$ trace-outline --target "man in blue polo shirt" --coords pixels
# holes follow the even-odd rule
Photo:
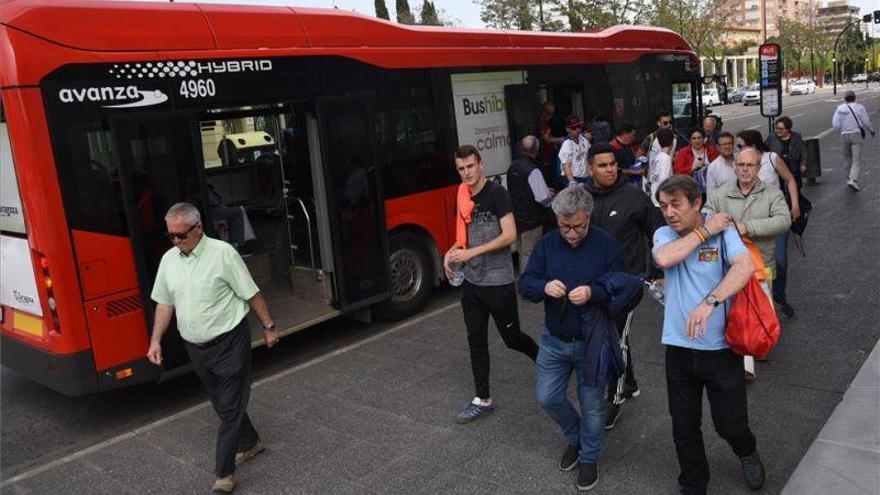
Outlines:
[[[723,213],[704,218],[701,212],[702,200],[698,184],[690,176],[676,175],[664,180],[657,192],[657,199],[667,224],[654,233],[653,261],[665,272],[665,305],[662,342],[666,347],[666,374],[669,409],[673,425],[673,435],[681,471],[678,480],[684,495],[705,494],[709,480],[709,471],[701,429],[703,387],[706,389],[715,429],[730,445],[739,458],[747,486],[754,491],[760,489],[765,480],[765,470],[756,448],[756,440],[749,427],[745,376],[743,372],[743,357],[733,353],[725,342],[726,304],[721,305],[743,288],[753,274],[754,266],[730,216]]]

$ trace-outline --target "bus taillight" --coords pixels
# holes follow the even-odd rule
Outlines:
[[[59,317],[57,311],[57,305],[53,287],[54,284],[49,271],[49,263],[47,257],[40,253],[35,253],[38,255],[39,265],[42,271],[42,275],[47,297],[47,304],[51,313],[53,324],[52,332],[61,333]]]

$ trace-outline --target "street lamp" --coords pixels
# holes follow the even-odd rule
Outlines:
[[[864,72],[866,75],[868,74],[869,58],[867,55],[865,58]],[[865,81],[866,85],[866,89],[869,88],[869,79],[871,78],[866,77]]]

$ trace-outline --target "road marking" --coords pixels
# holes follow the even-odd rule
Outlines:
[[[765,125],[764,123],[753,126],[749,127],[748,126],[747,130],[751,130],[758,129],[764,126]]]
[[[836,130],[832,127],[831,127],[812,137],[812,139],[821,139]]]
[[[0,483],[0,491],[6,487],[106,448],[122,441],[135,438],[144,433],[148,432],[209,405],[208,400],[148,424],[55,460],[22,473]],[[448,310],[460,303],[456,301],[390,328],[363,340],[338,349],[291,368],[263,378],[253,383],[252,389],[279,379],[301,370],[363,346],[400,331],[421,321]]]
[[[797,114],[789,116],[789,118],[794,118],[799,117],[805,115],[802,113],[798,114]]]

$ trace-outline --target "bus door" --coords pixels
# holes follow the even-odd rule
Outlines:
[[[321,153],[329,225],[334,277],[339,309],[351,312],[387,298],[389,294],[389,256],[381,177],[373,144],[371,102],[370,97],[362,96],[323,98],[316,100],[317,119],[315,123],[319,130],[320,147],[316,151]]]
[[[185,201],[195,204],[204,213],[205,196],[191,119],[184,115],[158,118],[140,117],[129,120],[116,120],[112,124],[120,167],[119,179],[126,218],[147,319],[147,332],[152,330],[153,304],[149,297],[161,257],[172,245],[166,235],[165,214],[173,203]],[[164,368],[170,370],[189,363],[179,333],[171,327],[163,340]],[[210,223],[202,219],[209,235],[213,235]]]
[[[539,88],[533,85],[524,84],[505,86],[505,94],[508,123],[511,140],[511,156],[516,157],[520,155],[520,142],[526,135],[534,135],[540,139],[539,118],[540,103],[539,98]]]

